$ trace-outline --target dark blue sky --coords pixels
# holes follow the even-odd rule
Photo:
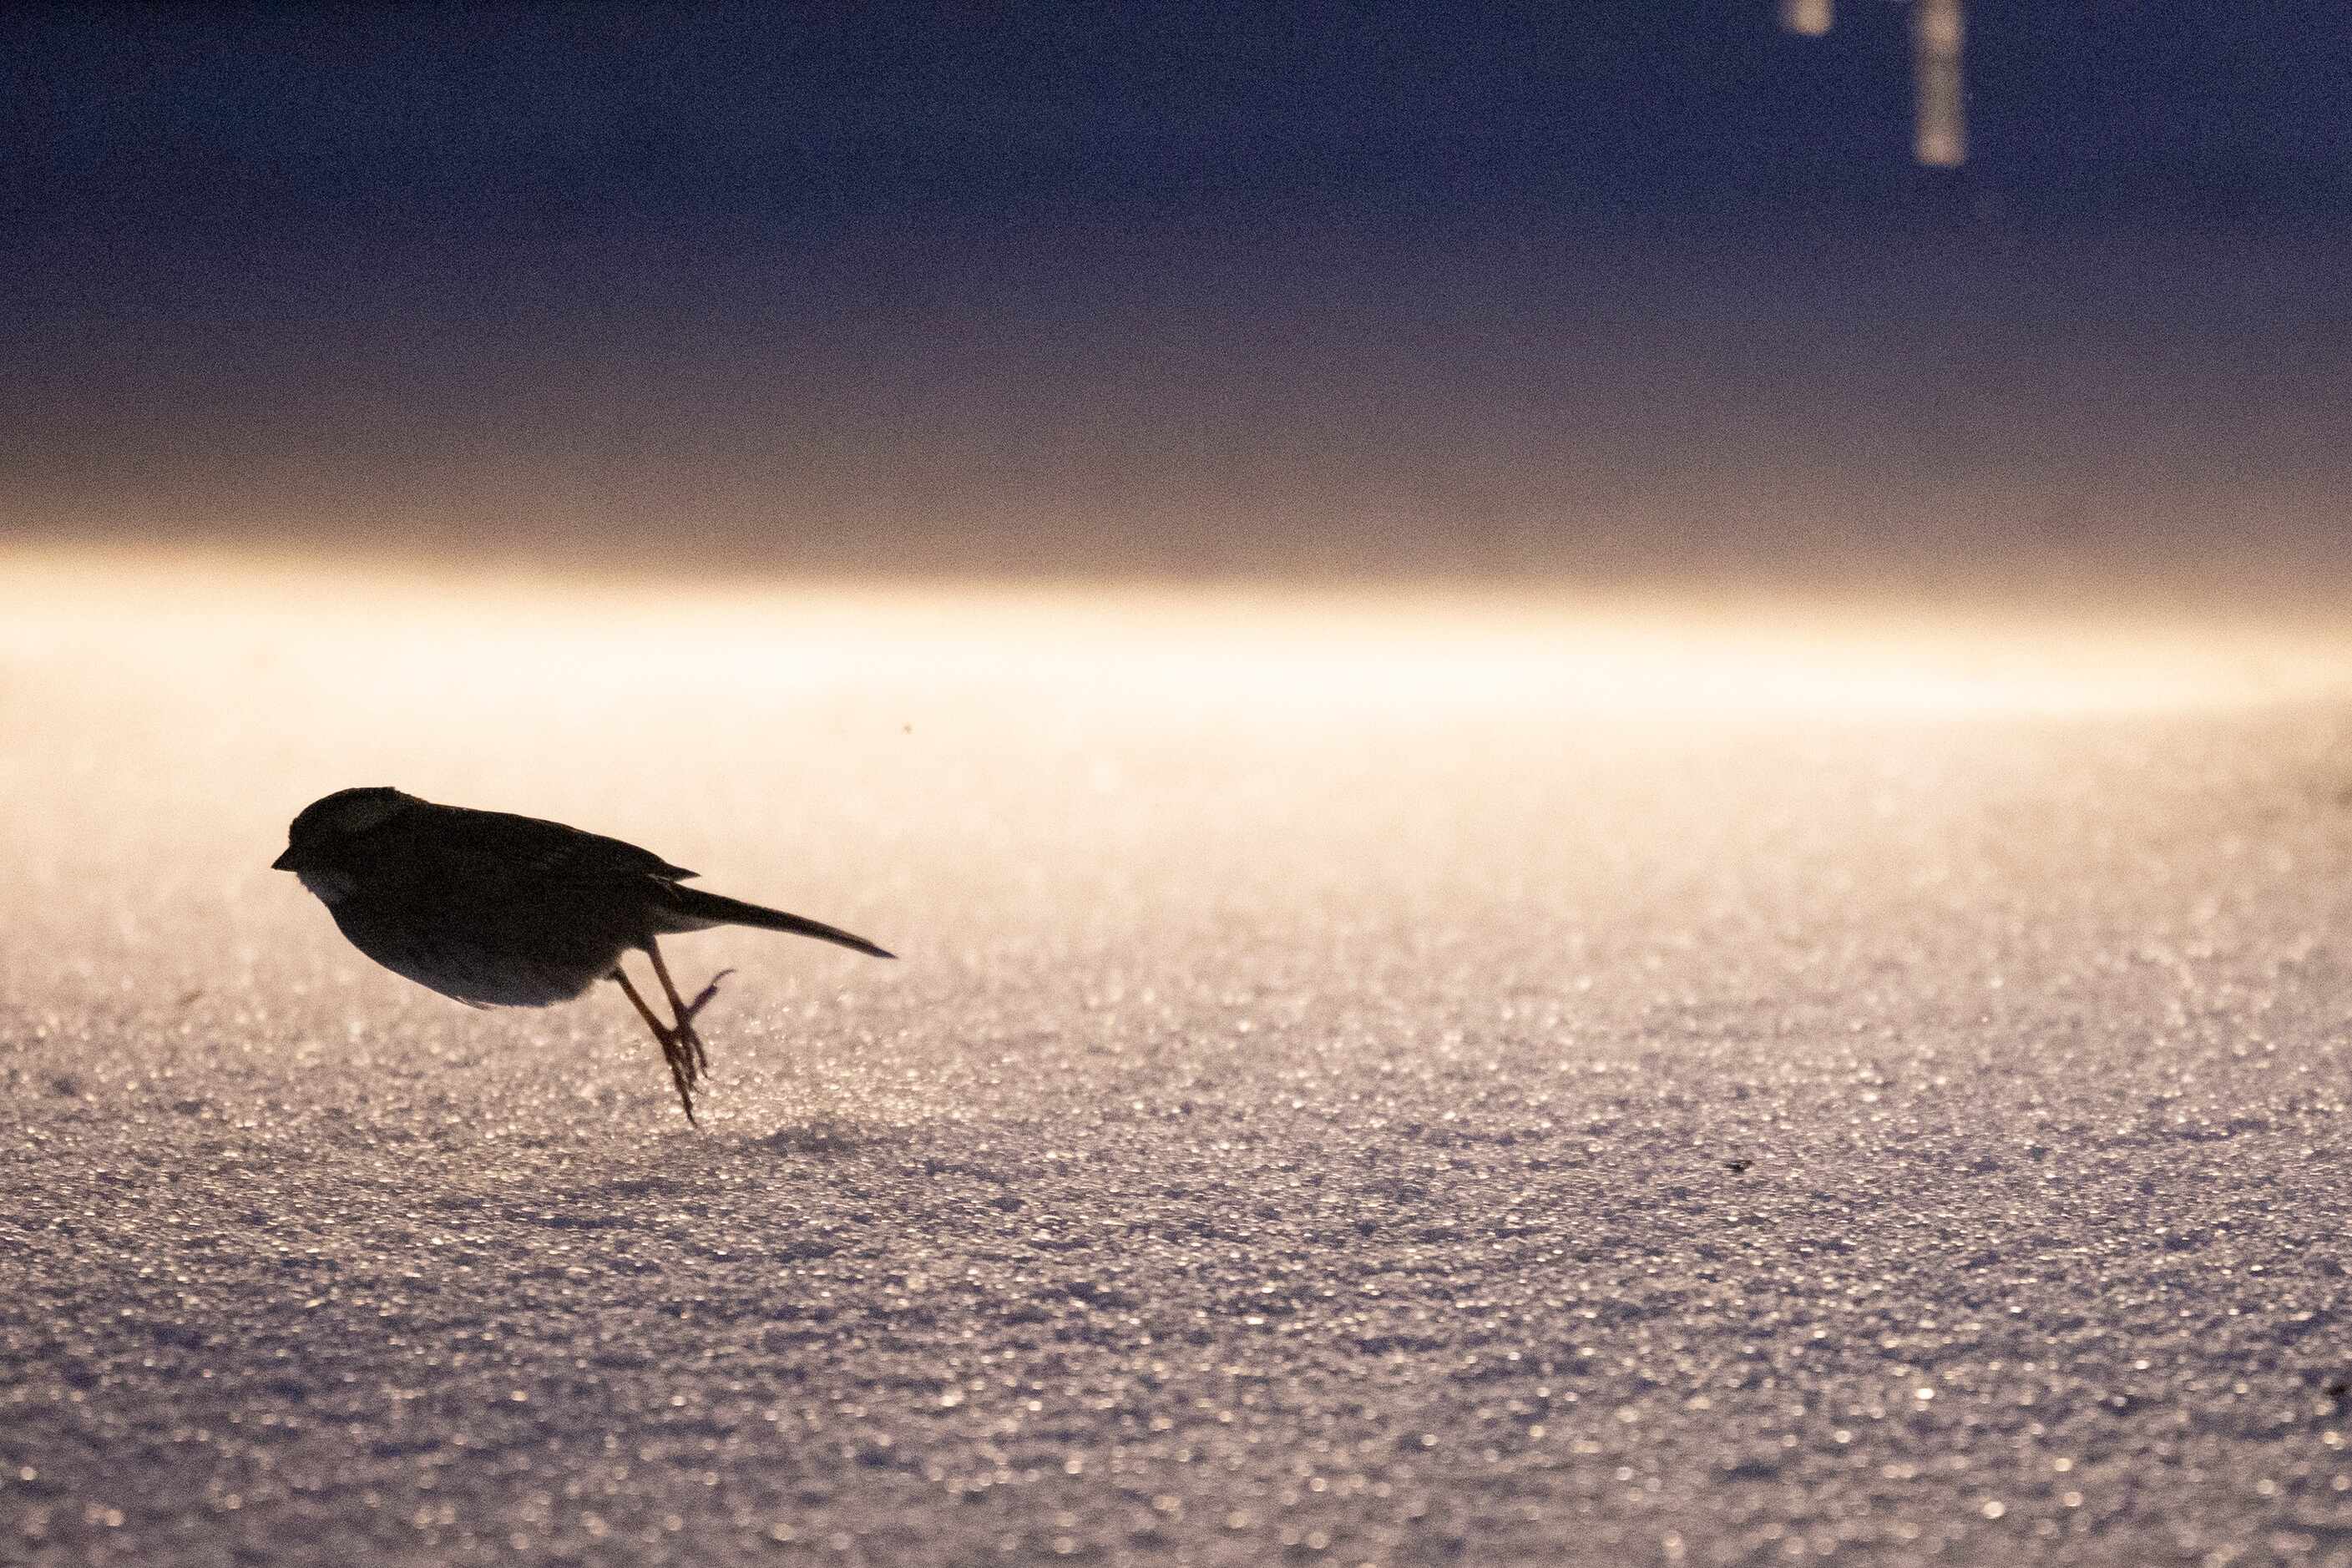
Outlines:
[[[1281,223],[1370,232],[1402,225],[1509,226],[1632,216],[1789,226],[1959,194],[2052,218],[2200,216],[2273,221],[2352,213],[2352,29],[2290,3],[1976,4],[1968,67],[1977,162],[1957,176],[1908,167],[1904,8],[1877,0],[1845,0],[1829,37],[1800,40],[1777,31],[1770,0],[1510,5],[1275,5],[630,8],[58,8],[5,25],[5,220],[14,232],[167,246],[194,232],[280,237],[702,230],[823,245],[845,231],[917,219],[985,233],[1017,225]]]
[[[47,8],[0,20],[0,224],[10,237],[5,469],[16,517],[331,519],[350,498],[475,539],[489,500],[534,539],[562,541],[698,494],[703,530],[739,543],[875,538],[918,519],[967,558],[1041,559],[1024,529],[1112,556],[1179,514],[1345,563],[1353,540],[1454,541],[1471,561],[1547,561],[1611,538],[1721,533],[1769,555],[1795,517],[1832,534],[1983,532],[2050,491],[2060,528],[2180,489],[2182,468],[2293,479],[2287,510],[2334,492],[2340,273],[2352,227],[2352,31],[2302,4],[1974,4],[1968,61],[1972,162],[1958,172],[1911,164],[1906,8],[1847,0],[1825,39],[1782,35],[1770,0],[1515,7],[1314,5],[729,8]]]

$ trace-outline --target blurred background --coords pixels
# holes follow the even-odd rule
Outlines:
[[[2352,44],[2291,5],[1978,3],[1967,14],[1964,163],[1915,162],[1910,6],[1849,0],[1820,37],[1788,29],[1771,3],[1026,7],[26,8],[0,25],[0,209],[11,275],[0,323],[0,527],[21,541],[247,545],[478,566],[835,578],[1623,584],[2320,603],[2341,583],[2352,222]]]

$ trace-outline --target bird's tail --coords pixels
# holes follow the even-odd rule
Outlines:
[[[663,888],[662,909],[680,922],[671,930],[688,931],[721,924],[735,924],[815,938],[877,957],[893,958],[897,955],[855,934],[813,920],[693,888],[667,883]]]

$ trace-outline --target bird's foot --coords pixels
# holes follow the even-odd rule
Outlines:
[[[690,1024],[695,1012],[709,999],[709,990],[690,1007],[679,1007],[674,989],[668,988],[667,973],[660,970],[657,957],[656,963],[677,1016],[672,1024],[663,1024],[631,983],[625,969],[616,965],[608,975],[622,990],[660,1047],[689,1125],[698,1125],[693,1104],[693,1089],[707,1068],[707,1058]]]
[[[663,1031],[658,1036],[672,1079],[689,1124],[698,1126],[691,1090],[699,1076],[691,1051],[674,1031]]]
[[[734,972],[730,968],[718,972],[695,998],[679,1011],[676,1026],[676,1035],[693,1054],[692,1076],[697,1079],[708,1073],[709,1066],[706,1047],[693,1026],[693,1020],[717,995],[721,982]]]

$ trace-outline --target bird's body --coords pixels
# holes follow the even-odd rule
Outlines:
[[[660,936],[735,923],[810,936],[883,958],[892,956],[871,942],[833,926],[682,885],[696,874],[631,844],[542,819],[436,804],[387,787],[343,790],[316,802],[296,817],[275,868],[290,870],[326,905],[342,933],[361,952],[394,972],[467,1005],[541,1006],[577,997],[602,978],[618,981],[662,1043],[690,1118],[701,1050],[690,1022],[711,992],[688,1005],[677,998],[655,942]],[[620,967],[632,949],[647,952],[677,1016],[667,1029],[652,1016]]]

